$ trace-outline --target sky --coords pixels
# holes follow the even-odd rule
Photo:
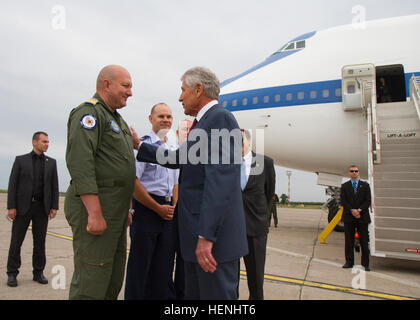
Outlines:
[[[174,117],[174,123],[184,118],[182,106],[178,101],[181,83],[180,78],[187,69],[194,66],[206,66],[215,72],[221,81],[236,75],[262,61],[291,39],[308,32],[351,23],[361,8],[367,20],[420,13],[420,1],[416,0],[340,0],[309,0],[282,1],[276,0],[226,0],[222,1],[164,0],[122,0],[118,1],[98,0],[66,0],[40,1],[18,0],[12,1],[2,0],[0,6],[0,106],[2,113],[0,163],[0,189],[7,189],[10,171],[16,155],[28,153],[32,149],[31,140],[33,133],[40,130],[49,133],[50,147],[46,154],[58,160],[60,191],[66,192],[70,178],[65,162],[65,153],[68,115],[73,108],[90,98],[95,92],[96,77],[103,66],[110,64],[120,64],[130,72],[133,83],[133,95],[121,113],[128,124],[134,126],[140,135],[150,131],[148,119],[151,107],[158,102],[165,102],[171,107]],[[291,169],[291,201],[326,201],[325,187],[317,186],[317,174]],[[287,168],[276,166],[276,194],[288,193]]]

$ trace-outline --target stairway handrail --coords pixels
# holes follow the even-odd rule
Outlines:
[[[380,163],[380,148],[378,131],[376,117],[376,89],[374,81],[363,81],[362,86],[363,89],[362,100],[363,105],[366,111],[367,119],[368,147],[368,179],[371,191],[371,223],[369,226],[369,231],[372,241],[370,241],[370,251],[373,256],[376,252],[375,239],[375,215],[374,176],[374,163]],[[365,90],[371,90],[367,92],[368,94],[368,100],[365,97]]]
[[[378,128],[377,124],[376,99],[376,91],[375,82],[373,81],[364,80],[361,85],[362,87],[362,103],[363,107],[366,111],[368,120],[368,129],[370,145],[369,153],[373,155],[373,164],[381,164],[381,149],[380,145]]]
[[[416,76],[413,73],[410,79],[410,83],[409,87],[410,93],[410,99],[413,103],[415,107],[419,120],[420,122],[420,77]]]

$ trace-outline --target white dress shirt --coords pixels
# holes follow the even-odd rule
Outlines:
[[[251,169],[252,159],[252,154],[251,150],[243,157],[245,161],[245,167],[246,177],[246,181],[248,181]]]

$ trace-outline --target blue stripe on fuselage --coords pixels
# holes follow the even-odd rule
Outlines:
[[[337,80],[333,80],[298,84],[264,88],[237,92],[221,95],[219,98],[220,103],[227,109],[231,111],[237,111],[281,107],[287,107],[303,105],[309,105],[325,103],[335,103],[342,102],[341,87],[341,79]],[[406,96],[409,97],[409,79],[413,73],[405,73],[406,91]],[[420,72],[415,72],[415,76],[420,76]],[[236,99],[236,106],[234,102]]]

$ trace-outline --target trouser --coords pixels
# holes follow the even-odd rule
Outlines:
[[[268,225],[270,228],[271,222],[271,218],[273,215],[274,221],[274,225],[277,226],[278,224],[277,210],[277,206],[275,202],[274,204],[271,204],[268,217]]]
[[[134,204],[135,212],[133,222],[130,228],[130,235],[131,241],[129,259],[128,257],[125,291],[125,300],[171,300],[176,299],[174,285],[172,277],[174,266],[174,258],[176,247],[175,220],[167,221],[160,218],[154,212],[135,201]],[[155,200],[162,204],[169,204],[164,201],[164,197],[153,196]],[[150,216],[159,220],[148,221],[144,216],[151,213],[154,215]]]
[[[254,237],[247,237],[248,243],[248,247],[249,251],[248,255],[244,256],[244,260],[246,268],[248,288],[249,288],[249,300],[263,300],[264,298],[263,288],[264,282],[264,274],[266,254],[267,235],[265,234],[260,236]]]
[[[185,300],[238,300],[239,270],[239,258],[230,262],[218,263],[215,273],[205,272],[198,263],[190,262],[185,261]]]
[[[367,267],[369,266],[369,254],[370,256],[368,241],[369,243],[368,227],[368,223],[361,223],[357,221],[352,222],[344,223],[345,241],[345,258],[347,264],[354,265],[354,251],[355,231],[357,227],[357,229],[359,236],[361,251],[361,262],[362,266]]]
[[[92,235],[86,231],[87,221],[88,216],[86,211],[82,202],[73,202],[66,199],[65,208],[66,217],[72,229],[73,235],[74,267],[74,271],[69,292],[69,300],[83,300],[87,299],[104,300],[113,300],[117,299],[123,283],[126,259],[127,233],[127,214],[125,210],[120,215],[120,219],[116,216],[112,217],[104,216],[108,227],[102,235]]]
[[[185,296],[185,263],[181,253],[180,246],[179,234],[178,223],[178,215],[176,212],[175,219],[175,228],[176,240],[176,262],[174,280],[174,286],[177,300],[184,300]]]
[[[32,202],[30,209],[25,215],[21,215],[17,214],[12,226],[12,232],[7,265],[7,274],[12,275],[18,275],[21,264],[21,249],[28,227],[32,220],[33,249],[32,263],[33,267],[33,274],[38,275],[43,272],[46,264],[45,243],[48,224],[48,216],[45,212],[43,201],[40,202]]]

